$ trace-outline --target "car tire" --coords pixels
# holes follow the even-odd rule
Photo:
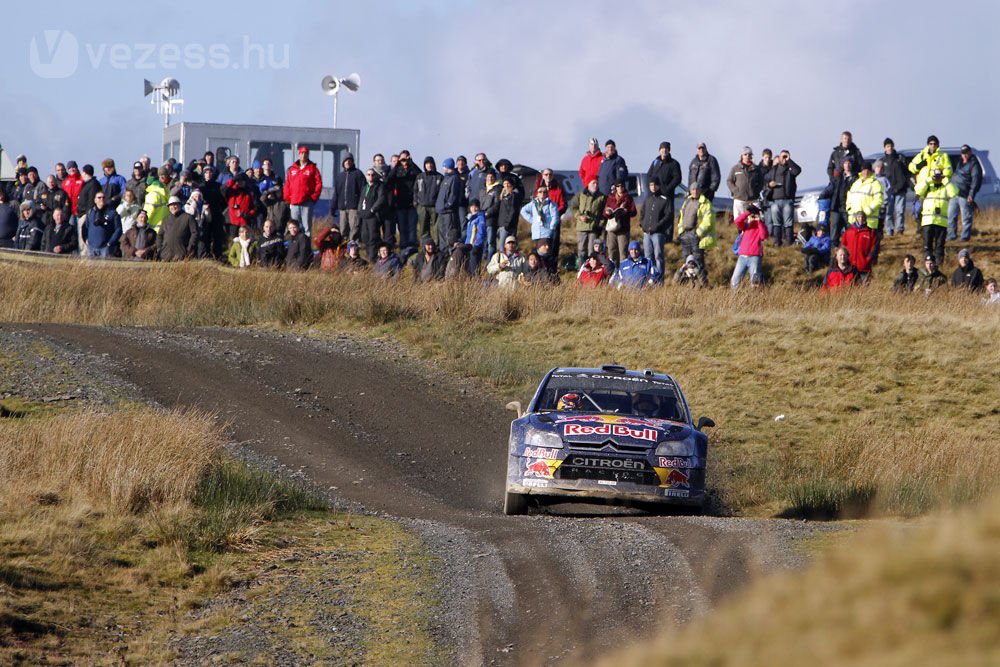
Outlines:
[[[503,507],[504,514],[510,516],[527,514],[528,510],[528,499],[525,494],[506,492]]]

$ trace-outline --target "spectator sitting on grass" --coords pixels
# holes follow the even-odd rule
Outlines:
[[[609,278],[613,275],[616,269],[616,265],[608,256],[606,250],[607,246],[603,238],[598,238],[593,242],[591,254],[597,255],[599,261],[605,268],[608,274]]]
[[[997,280],[992,277],[986,281],[985,285],[986,291],[988,296],[984,299],[984,304],[1000,304],[1000,291],[998,291]]]
[[[578,273],[577,278],[577,284],[581,286],[591,287],[595,287],[609,280],[611,275],[605,264],[602,263],[598,254],[592,253],[583,264]]]
[[[402,264],[399,256],[392,252],[388,244],[383,242],[378,245],[378,256],[373,266],[373,274],[383,278],[397,278],[402,273]]]
[[[429,235],[425,235],[422,240],[423,252],[418,252],[408,261],[413,270],[413,278],[415,282],[429,282],[443,279],[447,261],[447,257],[438,250],[433,238]]]
[[[343,237],[338,225],[334,224],[320,231],[315,237],[315,244],[320,256],[320,267],[323,272],[333,272],[339,269],[341,261],[345,254],[345,250],[343,242]]]
[[[351,273],[365,271],[368,267],[368,262],[360,256],[360,247],[358,243],[354,241],[347,243],[346,254],[341,261],[341,271]]]
[[[825,222],[821,222],[816,225],[814,234],[805,243],[801,249],[804,257],[805,269],[806,273],[813,273],[823,267],[829,266],[830,262],[830,239],[827,233],[827,226]]]
[[[830,268],[824,281],[823,291],[837,291],[856,283],[858,279],[858,273],[856,269],[850,262],[850,253],[845,247],[841,247],[836,250],[834,266]]]
[[[228,252],[228,260],[231,266],[238,268],[248,268],[258,263],[259,247],[256,241],[253,240],[252,232],[248,226],[241,226],[238,231],[238,235],[232,242]]]
[[[557,264],[558,258],[555,252],[552,251],[552,242],[548,239],[544,238],[539,240],[538,247],[536,251],[543,266],[550,275],[555,278],[555,282],[558,282],[558,269]]]
[[[658,282],[660,277],[654,264],[647,258],[642,255],[642,248],[639,241],[633,240],[628,245],[628,255],[616,272],[611,280],[611,284],[619,288],[626,287],[634,289],[641,289],[647,285]]]
[[[518,278],[519,283],[526,285],[540,285],[551,284],[559,279],[551,274],[537,251],[532,251],[527,257],[525,271]]]
[[[286,225],[287,230],[285,264],[286,268],[293,270],[307,270],[312,264],[313,256],[309,237],[301,232],[301,222],[293,217]]]
[[[854,215],[853,223],[844,233],[842,237],[842,245],[848,250],[852,265],[856,268],[858,274],[857,278],[859,282],[866,283],[870,280],[872,267],[878,253],[878,241],[876,233],[867,223],[867,215],[862,211],[857,211]]]
[[[525,270],[525,259],[518,251],[516,238],[511,235],[505,239],[504,248],[496,253],[490,261],[487,267],[487,274],[495,277],[500,287],[513,287],[517,282],[519,277]]]
[[[264,221],[260,240],[258,241],[259,257],[259,262],[262,267],[271,268],[279,268],[283,266],[285,258],[286,249],[283,240],[277,231],[275,222],[269,218]]]
[[[915,257],[908,253],[904,258],[902,263],[903,267],[900,273],[897,277],[894,283],[894,291],[901,293],[908,293],[914,290],[919,281],[920,273],[915,267]]]
[[[925,258],[925,270],[921,272],[918,288],[927,296],[948,283],[947,277],[939,270],[935,257],[929,254]]]
[[[673,279],[673,283],[678,286],[701,287],[708,287],[707,275],[695,255],[692,254],[687,257],[685,262],[675,273]]]
[[[952,277],[952,287],[963,288],[975,292],[977,292],[983,289],[983,276],[981,270],[975,266],[968,249],[962,249],[958,254],[958,261],[959,265],[955,270]]]

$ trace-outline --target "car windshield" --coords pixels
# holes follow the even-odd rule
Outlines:
[[[650,377],[621,376],[598,373],[554,373],[543,388],[537,407],[538,411],[558,411],[615,414],[663,419],[682,422],[686,421],[683,404],[673,383],[668,380]]]

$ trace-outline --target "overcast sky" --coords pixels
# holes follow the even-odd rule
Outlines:
[[[283,2],[262,10],[254,3],[47,3],[4,6],[5,37],[0,43],[0,144],[12,154],[26,153],[44,176],[58,159],[95,163],[110,155],[122,166],[144,152],[158,159],[162,121],[141,93],[143,77],[157,82],[169,74],[180,80],[185,106],[178,120],[329,127],[333,106],[318,85],[324,75],[362,74],[361,91],[341,94],[337,125],[361,129],[361,166],[369,165],[371,154],[409,148],[418,158],[480,152],[539,167],[576,168],[589,137],[614,138],[632,170],[645,170],[662,140],[672,141],[674,155],[686,166],[701,139],[727,170],[743,147],[789,149],[805,171],[799,185],[813,185],[825,179],[825,162],[842,129],[852,129],[863,153],[877,151],[888,134],[902,147],[920,146],[932,132],[945,144],[1000,150],[997,110],[1000,87],[991,84],[1000,52],[994,29],[1000,22],[1000,3],[927,1],[891,2],[670,2],[444,2],[387,0],[376,3]]]

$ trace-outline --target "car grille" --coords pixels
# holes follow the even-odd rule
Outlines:
[[[649,446],[620,444],[610,440],[590,443],[584,442],[568,442],[567,445],[572,449],[593,452],[601,451],[606,452],[612,452],[632,454],[647,454],[650,448]]]
[[[555,479],[574,480],[580,479],[614,481],[656,486],[660,484],[659,476],[644,459],[601,457],[589,455],[580,455],[576,456],[571,454],[563,462],[556,471]]]

